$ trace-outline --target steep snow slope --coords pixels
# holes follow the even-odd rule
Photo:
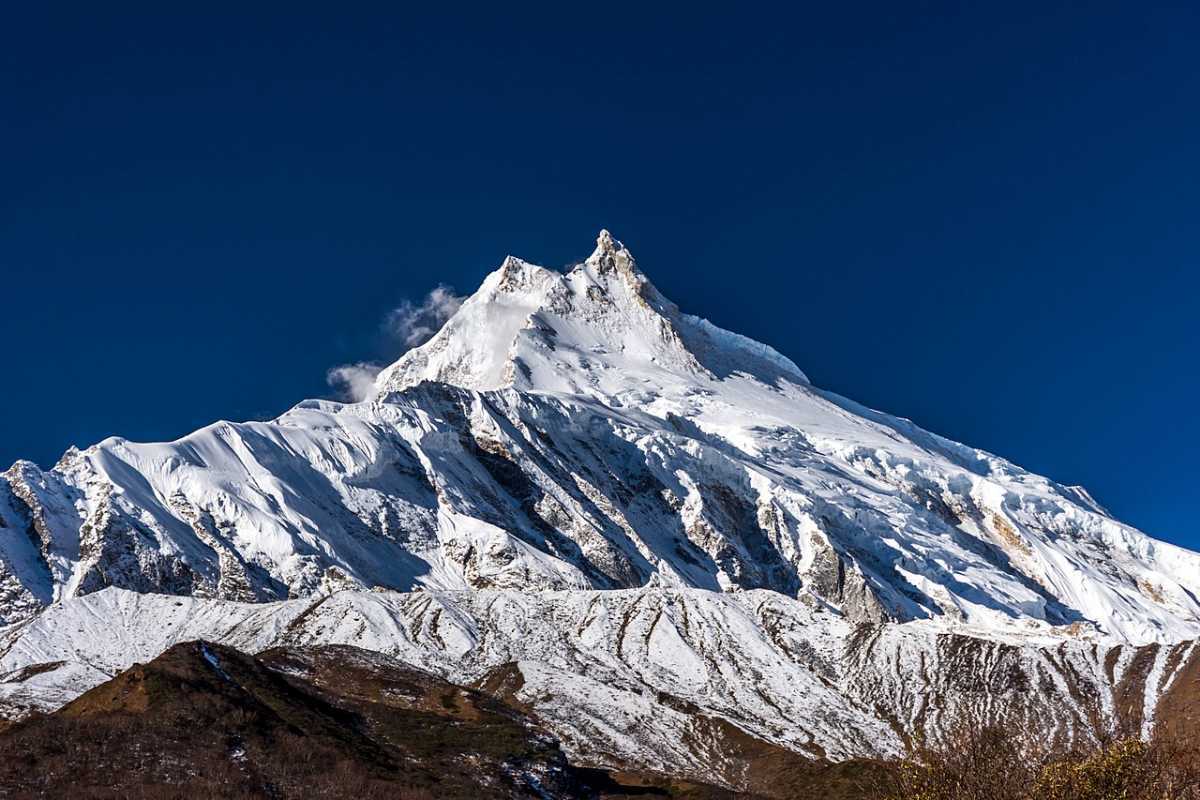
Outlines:
[[[83,451],[72,450],[50,471],[20,461],[0,478],[0,624],[25,619],[48,603],[110,587],[251,601],[298,597],[341,587],[415,588],[608,589],[656,585],[722,590],[771,589],[861,621],[933,619],[965,631],[1050,630],[1144,641],[1177,641],[1200,635],[1200,556],[1149,538],[1111,518],[1085,494],[813,387],[797,367],[772,349],[683,314],[654,288],[622,245],[603,232],[593,255],[565,275],[509,257],[434,338],[381,373],[373,400],[351,405],[309,400],[270,423],[218,423],[169,444],[137,444],[113,437]]]

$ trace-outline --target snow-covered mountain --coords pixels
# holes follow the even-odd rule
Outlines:
[[[1171,645],[1200,637],[1200,555],[1160,542],[1110,517],[1089,495],[812,386],[798,366],[771,348],[683,313],[654,288],[623,245],[603,231],[591,256],[565,274],[508,257],[433,338],[380,373],[372,398],[357,404],[306,400],[271,423],[216,423],[172,443],[142,444],[115,438],[67,454],[49,471],[20,461],[0,477],[0,625],[10,624],[0,663],[20,672],[19,643],[69,610],[93,609],[85,596],[107,588],[226,600],[219,613],[276,624],[339,589],[411,593],[356,595],[363,637],[405,636],[391,609],[377,634],[369,608],[434,602],[441,610],[426,656],[397,641],[370,645],[428,664],[439,649],[472,666],[442,671],[461,681],[501,664],[481,643],[504,640],[503,657],[520,662],[527,688],[565,672],[596,684],[634,685],[633,677],[533,648],[510,630],[526,613],[550,626],[541,634],[586,650],[592,630],[612,659],[628,658],[624,624],[639,608],[658,607],[675,629],[647,623],[637,679],[748,730],[833,756],[890,749],[902,736],[849,687],[858,632],[866,624],[896,658],[872,663],[870,682],[890,686],[920,652],[937,653],[946,635],[973,636],[1016,648],[1036,678],[1040,647],[1084,659],[1110,697],[1121,677],[1104,655],[1150,642]],[[805,705],[791,695],[828,699],[830,730],[853,718],[857,733],[837,735],[790,723]],[[1169,645],[1154,686],[1143,704],[1151,709],[1185,658]],[[754,636],[770,642],[771,659],[733,667]],[[656,637],[700,637],[706,644],[651,646]],[[748,690],[770,697],[738,717]],[[916,725],[915,710],[896,708],[895,726]],[[804,632],[795,648],[773,619]],[[787,695],[770,688],[781,674],[791,676]],[[504,617],[495,607],[538,608]],[[290,600],[257,610],[239,603]],[[58,601],[70,601],[39,619],[35,615]],[[608,609],[597,623],[590,605]]]

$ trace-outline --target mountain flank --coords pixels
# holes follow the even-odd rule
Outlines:
[[[11,784],[36,795],[74,784],[102,794],[132,775],[156,793],[211,774],[236,791],[283,797],[298,791],[432,793],[437,796],[604,796],[606,792],[838,797],[852,781],[915,753],[952,749],[966,720],[975,731],[1033,731],[1049,753],[1108,753],[1109,731],[1149,741],[1165,731],[1187,738],[1200,716],[1200,555],[1156,539],[1116,519],[1088,493],[818,387],[782,352],[687,313],[661,293],[621,241],[602,231],[590,257],[559,271],[509,255],[429,340],[380,371],[361,401],[306,400],[270,422],[216,422],[172,442],[138,443],[115,437],[67,453],[49,469],[22,460],[0,474],[0,714]]]

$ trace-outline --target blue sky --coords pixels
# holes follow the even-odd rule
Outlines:
[[[585,256],[602,226],[627,242],[658,287],[687,310],[773,345],[794,359],[818,384],[1066,482],[1084,484],[1120,517],[1159,537],[1200,548],[1194,514],[1200,430],[1196,417],[1200,232],[1200,19],[1197,10],[1145,4],[1071,6],[1040,3],[965,9],[956,4],[834,4],[713,11],[625,6],[458,6],[444,15],[387,5],[185,12],[160,7],[9,9],[0,40],[0,463],[24,457],[49,465],[70,444],[84,446],[113,433],[139,440],[173,438],[217,418],[270,417],[305,397],[329,393],[324,372],[335,364],[395,355],[379,324],[389,310],[443,282],[467,293],[509,252],[552,266]]]

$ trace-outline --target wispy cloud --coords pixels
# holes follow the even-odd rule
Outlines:
[[[419,306],[406,301],[387,315],[384,324],[385,330],[409,349],[420,345],[429,340],[460,307],[466,297],[456,295],[451,286],[439,285],[429,293]]]
[[[396,359],[405,352],[429,341],[458,310],[465,298],[454,293],[453,287],[438,285],[418,304],[406,300],[386,315],[381,325],[383,331],[394,352],[391,358]],[[326,372],[326,381],[337,393],[340,399],[350,402],[358,402],[370,399],[376,392],[375,379],[386,364],[362,361],[335,366]]]
[[[377,363],[365,362],[356,363],[339,365],[328,370],[326,376],[327,383],[338,392],[339,397],[350,402],[358,402],[369,399],[375,394],[375,378],[383,367]]]

